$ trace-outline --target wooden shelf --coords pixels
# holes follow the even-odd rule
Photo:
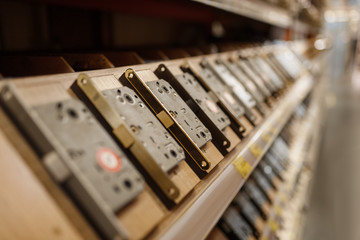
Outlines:
[[[197,2],[217,8],[243,16],[263,22],[276,26],[284,28],[288,28],[292,26],[293,22],[292,14],[288,11],[279,7],[271,5],[261,1],[251,0],[244,0],[233,2],[235,1],[220,1],[222,2],[211,0],[192,0]]]

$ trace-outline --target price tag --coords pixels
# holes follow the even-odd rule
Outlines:
[[[268,221],[268,223],[269,227],[272,232],[276,232],[279,228],[279,226],[277,222],[275,220],[271,219]]]
[[[280,194],[280,200],[281,198],[282,202],[287,202],[288,199],[287,195],[286,195],[283,193]]]
[[[262,155],[263,151],[258,145],[256,142],[254,143],[250,146],[250,150],[252,154],[256,157],[260,157]]]
[[[282,208],[279,206],[274,206],[274,209],[277,216],[281,216],[282,214]]]
[[[268,132],[264,132],[261,136],[261,137],[266,143],[270,142],[271,136]]]
[[[271,133],[271,134],[275,135],[277,131],[277,129],[273,126],[271,126],[270,125],[269,130]]]
[[[252,170],[252,166],[241,156],[232,162],[232,163],[240,174],[244,179],[248,179],[247,178],[250,174]]]

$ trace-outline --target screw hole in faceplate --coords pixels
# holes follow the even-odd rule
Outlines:
[[[165,86],[162,87],[165,92],[168,93],[170,92],[168,88]]]
[[[177,157],[177,155],[176,151],[172,150],[170,150],[170,154],[174,157]]]
[[[133,102],[134,104],[134,101],[132,97],[130,95],[126,94],[124,96],[126,100],[127,101],[132,104]]]
[[[114,192],[119,193],[120,191],[120,190],[119,186],[115,185],[113,187]]]
[[[126,179],[124,182],[124,184],[129,190],[132,186],[132,184],[130,180]]]
[[[70,109],[67,110],[68,113],[70,117],[74,118],[74,119],[78,118],[78,115],[76,111],[70,108]]]

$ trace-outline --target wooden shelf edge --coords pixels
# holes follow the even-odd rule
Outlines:
[[[234,4],[232,1],[228,1],[228,3],[224,3],[216,1],[210,0],[193,0],[193,1],[230,12],[239,15],[243,16],[263,22],[280,27],[285,28],[291,27],[293,23],[293,19],[291,14],[287,11],[279,7],[275,6],[262,2],[258,1],[246,0],[237,1]]]

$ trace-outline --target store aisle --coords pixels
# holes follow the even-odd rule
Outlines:
[[[355,87],[349,80],[347,84],[343,82],[337,86],[333,86],[336,92],[331,92],[327,100],[329,107],[326,117],[323,139],[320,150],[320,154],[315,177],[313,190],[308,211],[308,215],[304,235],[304,240],[360,240],[360,189],[359,185],[360,181],[360,92],[357,92]]]

